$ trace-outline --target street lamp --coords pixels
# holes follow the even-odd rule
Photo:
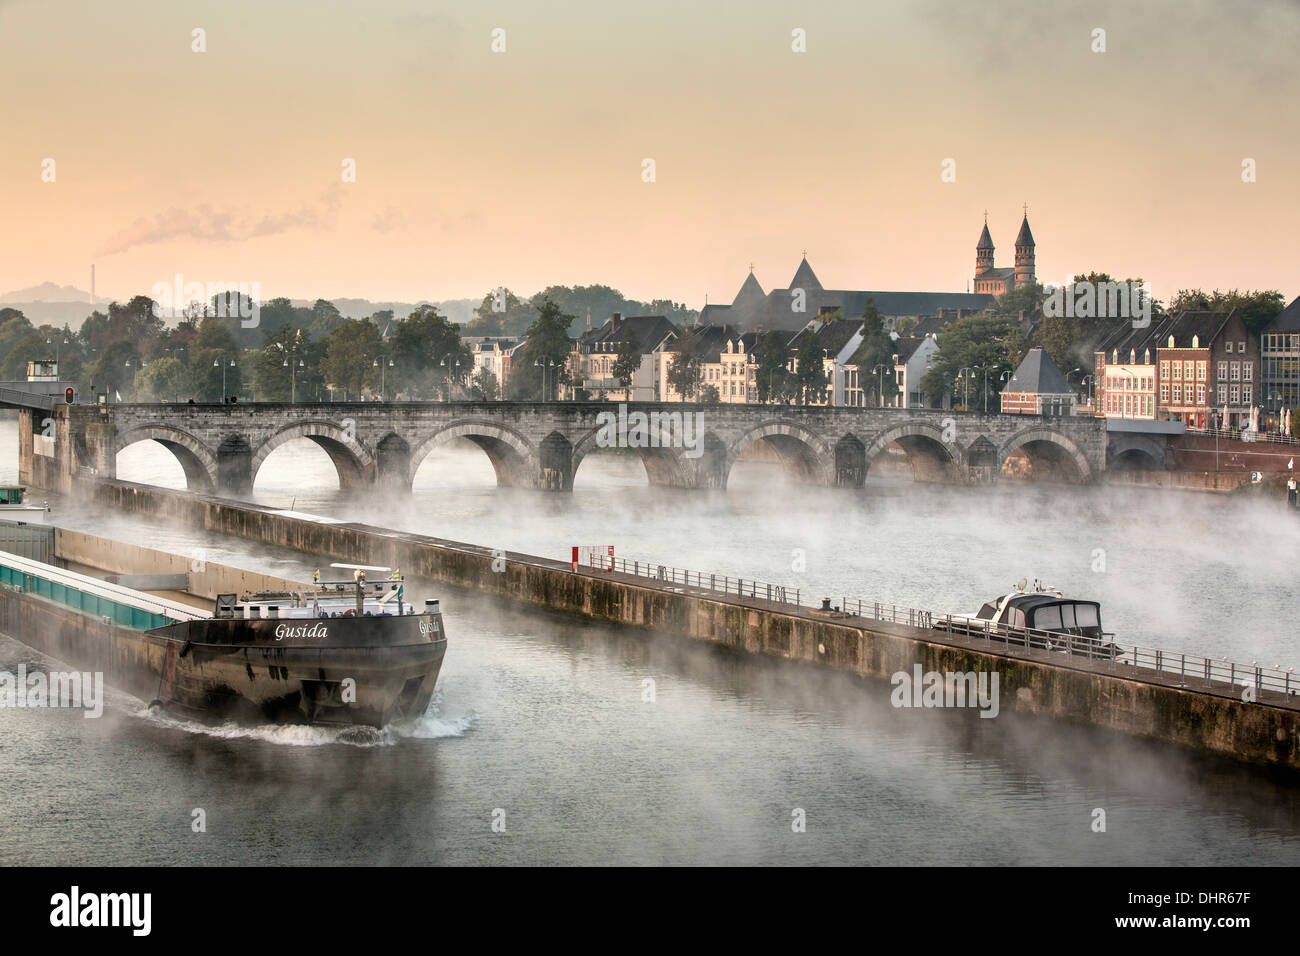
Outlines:
[[[969,385],[970,377],[964,373],[974,373],[973,367],[963,367],[958,371],[957,381],[965,380],[963,407],[965,411],[969,411]]]
[[[883,397],[883,370],[890,367],[886,364],[882,363],[877,365],[873,368],[873,372],[878,373],[878,407],[884,408]]]
[[[542,368],[543,380],[543,402],[547,401],[549,394],[546,387],[546,372],[548,368],[553,369],[557,367],[557,363],[552,359],[548,358],[545,363],[541,359],[535,360],[534,366]]]
[[[290,367],[291,371],[291,404],[296,403],[296,369],[300,367],[305,367],[305,362],[300,358],[295,365],[290,362],[289,358],[285,358],[282,363],[282,367]]]
[[[46,342],[47,345],[54,344],[56,348],[56,366],[59,362],[59,359],[61,347],[59,342],[47,337]],[[69,344],[69,340],[64,336],[61,341],[61,344]]]
[[[452,355],[448,354],[443,357],[439,364],[443,367],[448,369],[448,373],[445,377],[445,401],[450,402],[450,387],[452,374],[459,374],[451,370],[460,368],[461,362],[458,356],[453,365],[450,361]]]
[[[225,404],[227,399],[226,392],[226,372],[227,366],[219,359],[214,359],[213,367],[220,367],[222,372],[222,403]],[[229,359],[229,367],[232,368],[236,367],[236,363],[234,359]]]
[[[394,362],[386,356],[380,354],[372,363],[372,367],[377,367],[381,369],[381,383],[380,398],[383,402],[386,382],[386,367],[394,367]]]

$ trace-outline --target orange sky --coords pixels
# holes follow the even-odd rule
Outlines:
[[[1294,212],[1300,207],[1300,73],[1294,67],[1300,8],[1279,2],[1010,3],[922,2],[871,5],[843,0],[617,3],[215,2],[0,0],[0,116],[4,129],[0,293],[48,281],[86,288],[94,261],[100,295],[126,297],[182,272],[188,281],[259,282],[264,297],[473,298],[500,284],[528,294],[547,284],[609,283],[631,297],[730,302],[753,261],[764,289],[788,284],[804,248],[825,286],[840,288],[964,291],[985,208],[1001,265],[1010,265],[1022,203],[1028,202],[1042,280],[1094,269],[1147,278],[1161,298],[1184,286],[1282,289],[1289,299],[1300,291]],[[1258,182],[1241,183],[1242,158],[1257,160]],[[1090,52],[1092,28],[1106,29],[1107,53]],[[506,53],[490,52],[492,28],[506,29]],[[357,183],[340,182],[343,159],[357,160]],[[206,30],[207,53],[190,52],[193,28]],[[807,53],[791,52],[792,29],[807,31]],[[656,160],[657,182],[641,182],[642,158]],[[940,164],[955,158],[957,182],[941,183]],[[41,182],[43,159],[55,159],[56,182]]]

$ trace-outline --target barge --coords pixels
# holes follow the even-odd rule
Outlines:
[[[327,581],[281,591],[218,595],[214,611],[5,552],[0,552],[0,630],[33,648],[82,669],[102,672],[107,683],[165,710],[200,720],[383,726],[394,721],[422,716],[430,702],[447,646],[438,600],[427,601],[420,610],[405,602],[403,577],[397,572],[381,580],[366,581],[366,572],[389,570],[336,564],[352,573],[351,580]]]

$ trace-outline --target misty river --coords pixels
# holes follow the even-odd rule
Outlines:
[[[77,711],[0,709],[3,864],[471,863],[1300,864],[1300,789],[1266,772],[1045,719],[890,707],[890,684],[744,656],[666,636],[587,622],[453,588],[410,582],[410,597],[440,596],[450,642],[435,701],[423,719],[346,743],[328,729],[209,727],[149,713],[137,699],[111,692],[103,719],[87,720]],[[1299,665],[1293,592],[1300,526],[1271,503],[1208,494],[1015,483],[971,489],[870,479],[865,490],[813,488],[787,482],[777,465],[740,461],[725,493],[652,488],[637,457],[612,453],[587,456],[570,495],[498,488],[486,455],[472,445],[440,447],[421,466],[412,496],[342,494],[327,455],[303,439],[277,448],[258,474],[252,497],[260,503],[563,559],[573,544],[612,545],[622,557],[801,587],[806,597],[846,597],[968,613],[1021,578],[1042,578],[1068,595],[1101,601],[1103,625],[1123,642],[1264,664]],[[314,565],[306,556],[188,529],[130,519],[54,498],[54,522],[215,561],[308,578]],[[182,469],[163,447],[145,441],[118,456],[119,478],[183,488]],[[0,670],[50,665],[19,642],[0,638]],[[16,480],[16,426],[0,421],[0,481]],[[194,808],[206,810],[207,833],[190,832]],[[1106,810],[1107,832],[1090,829],[1096,807]],[[806,833],[791,830],[797,812],[806,814]]]

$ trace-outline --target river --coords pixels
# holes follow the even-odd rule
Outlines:
[[[435,702],[424,719],[356,740],[318,729],[206,727],[151,714],[134,698],[114,693],[103,718],[89,721],[74,711],[0,710],[1,863],[404,863],[1278,864],[1300,864],[1300,788],[1269,773],[1061,723],[1004,713],[992,721],[961,710],[895,710],[888,685],[520,607],[471,592],[439,588],[450,642]],[[839,599],[843,595],[937,609],[969,610],[1024,575],[1102,602],[1104,624],[1124,641],[1270,664],[1298,664],[1291,593],[1300,529],[1261,502],[1199,494],[1015,484],[966,489],[872,481],[860,492],[790,485],[774,465],[739,463],[726,493],[650,488],[637,458],[589,455],[569,496],[498,488],[481,450],[446,446],[425,460],[410,497],[343,495],[324,452],[304,441],[283,445],[264,464],[252,494],[256,501],[562,559],[573,544],[612,544],[625,557],[775,581]],[[307,557],[178,527],[136,521],[56,498],[54,518],[72,527],[249,567],[307,576],[314,562]],[[120,477],[180,487],[181,470],[162,447],[142,442],[119,456]],[[7,638],[0,642],[0,671],[42,664],[37,654]],[[0,481],[16,478],[16,429],[0,422]],[[207,832],[192,832],[194,809],[205,811]],[[1097,808],[1106,811],[1106,832],[1092,831]],[[436,592],[416,583],[416,600]]]

